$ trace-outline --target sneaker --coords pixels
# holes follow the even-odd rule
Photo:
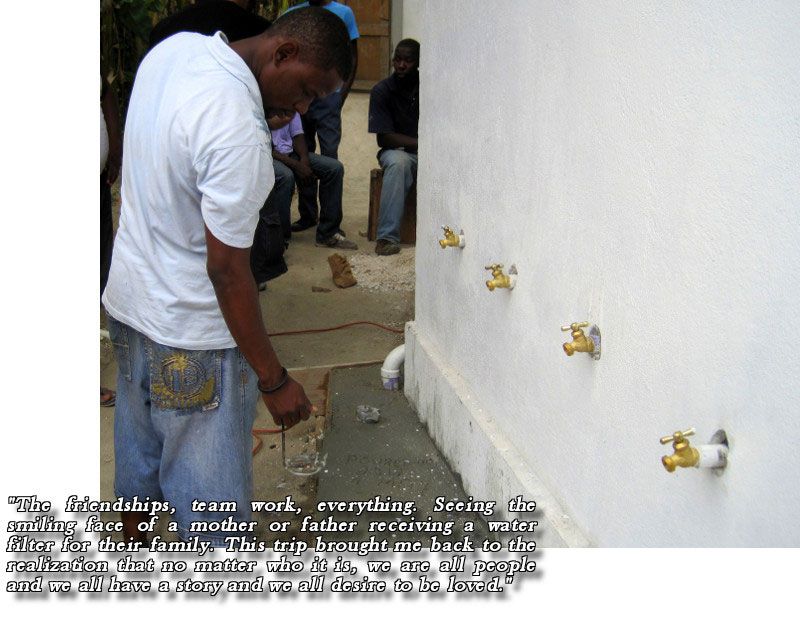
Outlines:
[[[291,224],[291,232],[298,232],[303,231],[316,226],[316,222],[308,222],[301,220],[297,220]]]
[[[323,241],[317,241],[316,245],[320,247],[326,247],[333,248],[354,250],[358,249],[358,245],[356,243],[349,240],[344,237],[337,232],[337,233],[328,239]]]
[[[341,236],[346,238],[347,236],[346,232],[343,229],[339,228],[338,227],[337,231]]]
[[[376,243],[375,252],[377,255],[384,256],[398,254],[401,250],[399,245],[393,242],[383,239],[379,239]]]

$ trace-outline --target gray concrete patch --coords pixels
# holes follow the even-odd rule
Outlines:
[[[330,412],[328,428],[322,442],[322,451],[327,454],[327,467],[319,474],[317,502],[379,500],[383,502],[414,501],[417,508],[411,517],[398,512],[366,512],[359,516],[352,513],[334,513],[335,520],[356,520],[360,523],[354,533],[329,532],[324,534],[326,540],[365,539],[374,534],[376,539],[420,541],[426,542],[431,533],[450,541],[469,534],[476,543],[489,536],[488,529],[482,517],[474,512],[433,512],[436,497],[469,502],[458,477],[449,468],[402,392],[387,392],[382,388],[379,365],[332,369],[329,387]],[[373,520],[409,520],[426,521],[429,515],[435,520],[453,521],[452,536],[426,532],[368,533],[368,523]],[[357,418],[356,408],[363,404],[379,408],[381,417],[379,423],[364,423]],[[465,520],[475,522],[475,531],[466,533],[462,532]],[[315,517],[320,520],[327,517],[327,513],[317,512]]]

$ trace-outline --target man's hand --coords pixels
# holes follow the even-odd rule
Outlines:
[[[301,385],[289,376],[286,383],[279,390],[269,394],[262,394],[262,398],[274,421],[279,427],[282,423],[287,430],[303,420],[307,420],[313,408]]]
[[[403,148],[412,151],[416,153],[418,149],[418,139],[410,136],[399,133],[377,133],[377,142],[380,148],[386,148],[394,149]]]
[[[304,161],[301,157],[300,161],[294,161],[294,171],[298,179],[303,183],[308,183],[316,179],[316,177],[313,172],[308,161]]]
[[[270,109],[266,114],[267,125],[270,130],[277,130],[282,128],[289,124],[294,116],[294,111],[281,110],[277,109]]]
[[[293,173],[296,180],[302,183],[309,183],[317,178],[311,168],[307,151],[304,156],[300,156],[299,160],[289,155],[280,153],[273,149],[272,154],[274,159],[286,165]],[[298,135],[301,139],[303,135]]]

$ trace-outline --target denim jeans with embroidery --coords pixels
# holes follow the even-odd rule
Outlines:
[[[177,523],[179,536],[184,540],[196,536],[217,546],[224,546],[224,538],[244,533],[210,532],[192,523],[221,521],[232,515],[234,521],[249,521],[252,495],[252,428],[259,396],[256,375],[237,348],[214,350],[186,350],[160,345],[128,326],[109,317],[109,330],[114,347],[118,368],[114,439],[115,445],[115,491],[117,497],[168,501],[175,511],[172,517]],[[191,511],[194,500],[202,502],[235,502],[236,512]]]

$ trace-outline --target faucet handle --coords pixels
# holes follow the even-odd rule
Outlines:
[[[576,331],[580,328],[582,328],[588,326],[588,322],[583,322],[581,323],[573,323],[569,325],[563,326],[561,328],[562,331]]]
[[[485,270],[497,271],[502,269],[503,268],[503,264],[493,264],[495,265],[485,266]]]
[[[660,438],[660,443],[663,445],[672,442],[679,443],[685,441],[686,437],[693,436],[696,432],[694,426],[685,431],[675,431],[672,435],[666,436]]]

